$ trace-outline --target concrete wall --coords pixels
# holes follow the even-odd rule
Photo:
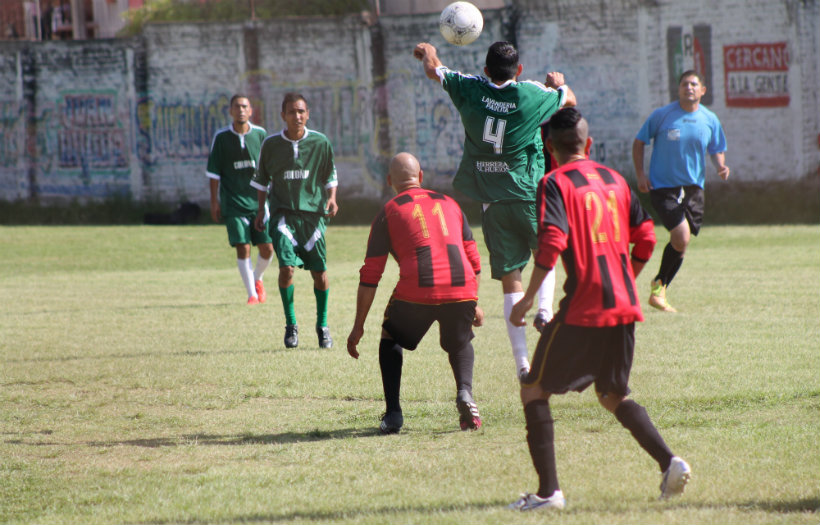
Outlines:
[[[309,126],[327,133],[335,145],[342,198],[380,199],[385,191],[382,181],[385,162],[395,151],[408,150],[419,155],[430,185],[447,190],[459,158],[463,136],[458,117],[443,90],[424,76],[411,51],[416,42],[426,40],[438,46],[444,64],[468,72],[481,73],[486,47],[495,40],[510,39],[518,43],[527,78],[542,79],[549,69],[564,72],[592,126],[595,157],[631,177],[631,142],[650,110],[673,100],[676,77],[684,69],[695,67],[707,73],[709,105],[721,118],[727,133],[733,184],[819,178],[820,152],[820,7],[816,0],[742,0],[677,2],[665,1],[517,0],[512,7],[485,11],[485,31],[476,43],[460,48],[445,44],[437,30],[438,14],[384,16],[374,26],[361,16],[260,22],[255,24],[157,24],[148,26],[142,36],[131,40],[31,43],[0,43],[0,199],[101,198],[116,193],[171,202],[206,199],[205,162],[213,131],[229,122],[228,99],[233,92],[244,91],[253,99],[256,121],[273,133],[282,127],[279,115],[282,93],[295,89],[305,93],[312,107]],[[797,197],[820,200],[818,195]]]

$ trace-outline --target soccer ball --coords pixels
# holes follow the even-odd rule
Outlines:
[[[480,10],[470,3],[465,1],[457,1],[447,6],[441,13],[439,27],[442,35],[450,44],[461,46],[469,44],[476,40],[480,34],[483,28],[483,18]]]

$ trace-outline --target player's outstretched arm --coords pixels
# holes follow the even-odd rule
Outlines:
[[[437,56],[437,49],[431,44],[422,42],[416,45],[413,54],[415,58],[421,61],[426,76],[437,83],[440,81],[436,71],[437,68],[443,65]]]

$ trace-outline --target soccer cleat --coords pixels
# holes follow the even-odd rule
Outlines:
[[[250,296],[247,301],[247,305],[255,305],[260,303],[259,299],[257,297],[253,296]]]
[[[670,305],[666,299],[666,286],[660,280],[656,280],[651,283],[651,291],[649,299],[649,305],[661,311],[670,312],[677,312],[677,310]]]
[[[545,510],[550,509],[565,509],[566,501],[561,490],[555,490],[552,495],[546,498],[542,498],[535,494],[523,494],[519,499],[508,506],[510,510],[527,511],[541,509]]]
[[[547,310],[543,309],[539,309],[534,319],[533,324],[534,327],[540,334],[546,326],[551,320],[552,316]]]
[[[381,418],[379,429],[382,434],[393,434],[398,433],[403,425],[403,416],[401,411],[392,411],[390,412],[386,412]]]
[[[266,292],[262,280],[255,280],[255,287],[257,294],[259,303],[264,303],[266,300]]]
[[[681,458],[674,456],[667,470],[662,475],[662,481],[660,487],[661,494],[660,499],[663,500],[683,494],[685,487],[691,477],[691,470],[689,465]]]
[[[284,339],[284,343],[286,348],[296,348],[298,345],[298,325],[286,325],[286,329]]]
[[[519,382],[522,383],[525,381],[528,376],[530,371],[530,367],[523,367],[519,369],[517,374]]]
[[[325,349],[333,348],[333,343],[328,326],[317,326],[316,331],[318,338],[319,347]]]
[[[482,425],[482,423],[477,406],[474,402],[470,393],[465,390],[459,390],[456,401],[459,414],[460,427],[462,431],[471,430],[478,430]]]

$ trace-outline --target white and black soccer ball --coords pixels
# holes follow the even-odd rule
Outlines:
[[[447,42],[454,45],[461,46],[469,44],[476,40],[480,34],[483,28],[483,17],[479,9],[469,2],[463,1],[457,1],[447,6],[442,12],[440,18],[440,32]]]

